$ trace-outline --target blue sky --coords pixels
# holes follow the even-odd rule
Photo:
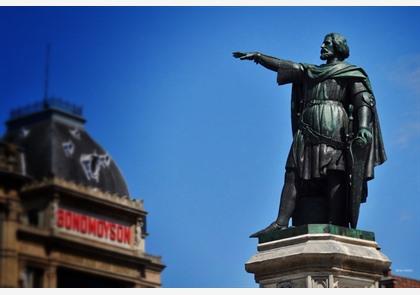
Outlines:
[[[149,212],[147,249],[149,253],[161,255],[167,267],[163,274],[164,287],[255,287],[253,276],[245,272],[244,264],[256,251],[256,241],[247,236],[272,222],[277,214],[280,192],[283,184],[284,166],[291,141],[290,112],[290,86],[277,87],[275,74],[251,62],[241,62],[230,57],[233,50],[258,51],[290,60],[319,64],[319,47],[325,34],[334,31],[345,35],[351,48],[349,62],[361,66],[368,72],[375,92],[388,161],[376,170],[376,179],[370,183],[368,202],[362,206],[359,224],[360,229],[374,231],[382,250],[393,261],[392,268],[397,275],[420,278],[419,238],[420,184],[420,45],[419,8],[341,7],[274,7],[170,7],[12,8],[0,7],[0,122],[6,121],[10,109],[40,100],[43,95],[45,48],[48,42],[52,43],[50,94],[83,106],[89,132],[111,154],[126,178],[132,196],[143,199]]]

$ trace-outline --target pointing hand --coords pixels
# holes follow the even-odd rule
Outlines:
[[[242,52],[233,52],[233,57],[235,58],[239,58],[241,60],[254,60],[256,56],[259,53],[255,52],[244,53]]]

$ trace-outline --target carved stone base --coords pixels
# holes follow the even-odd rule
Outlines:
[[[254,274],[256,282],[262,287],[299,288],[313,288],[378,287],[379,280],[389,269],[391,262],[379,249],[378,245],[375,241],[337,235],[329,233],[310,233],[262,243],[258,244],[258,252],[245,265],[247,272]]]

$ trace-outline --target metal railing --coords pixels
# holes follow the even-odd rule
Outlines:
[[[22,107],[11,110],[10,115],[10,119],[14,119],[28,115],[33,113],[38,112],[49,109],[56,109],[78,116],[82,116],[83,111],[82,107],[68,102],[60,98],[48,98],[41,101],[33,103]]]

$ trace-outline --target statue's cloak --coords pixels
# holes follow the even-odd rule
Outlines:
[[[372,100],[370,104],[373,113],[371,127],[373,138],[368,159],[366,163],[366,170],[365,172],[366,182],[374,178],[374,167],[385,162],[386,158],[380,126],[374,96],[368,76],[362,68],[345,63],[331,64],[327,64],[319,66],[306,64],[301,64],[304,70],[304,79],[307,79],[314,83],[329,79],[350,79],[356,82],[362,82],[365,86],[367,90],[372,96]],[[294,136],[297,131],[299,123],[300,104],[302,98],[303,88],[306,81],[302,81],[293,83],[292,90],[291,108],[292,120],[292,130]],[[362,202],[366,202],[367,189],[367,185],[362,200]],[[353,126],[353,130],[357,132],[359,126]],[[358,120],[354,120],[355,124]]]

